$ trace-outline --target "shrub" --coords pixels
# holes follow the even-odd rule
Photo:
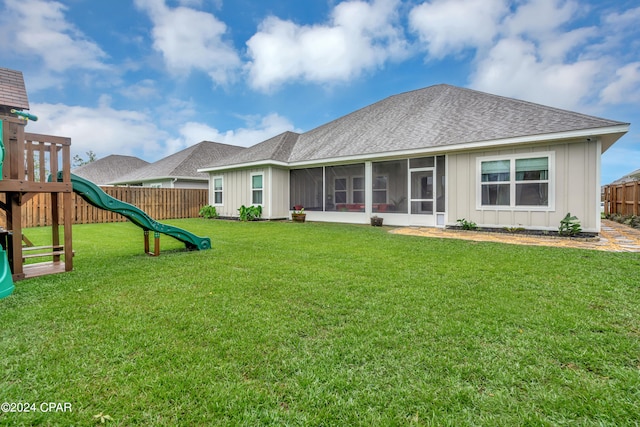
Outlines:
[[[459,225],[464,230],[474,230],[478,228],[476,223],[471,221],[467,221],[467,220],[463,218],[464,219],[458,219],[457,221]]]
[[[199,215],[205,218],[205,219],[218,218],[218,214],[215,206],[207,205],[202,207],[199,211]]]
[[[243,221],[254,221],[260,218],[262,213],[262,206],[248,206],[243,205],[239,208],[238,208],[240,220]]]
[[[573,215],[572,217],[570,213],[566,213],[568,214],[560,221],[560,225],[558,229],[559,235],[566,236],[574,236],[578,234],[582,231],[580,223],[577,217]]]

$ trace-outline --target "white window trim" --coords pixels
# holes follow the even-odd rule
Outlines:
[[[373,175],[372,173],[372,183],[371,187],[372,191],[372,203],[374,203],[373,201],[374,197],[373,196],[374,194],[384,192],[385,196],[385,201],[383,202],[376,202],[379,203],[389,204],[389,175],[387,174],[377,174]],[[378,177],[386,178],[385,179],[386,187],[383,189],[376,189],[372,187],[374,183]]]
[[[264,172],[256,172],[250,174],[250,189],[251,205],[254,206],[264,206],[265,195],[264,191],[265,185]],[[259,189],[255,189],[253,186],[253,177],[255,176],[261,176],[262,178],[262,187]],[[258,191],[258,190],[262,192],[262,203],[253,203],[253,197],[254,191]]]
[[[334,176],[333,181],[333,200],[334,204],[349,204],[349,181],[347,177],[345,176]],[[338,181],[339,180],[344,180],[345,184],[345,189],[343,190],[337,190],[336,181]],[[344,193],[345,195],[345,201],[339,203],[335,200],[337,200],[336,193],[340,192],[338,193]]]
[[[476,169],[475,173],[476,181],[476,209],[482,211],[537,211],[542,212],[555,211],[555,179],[556,171],[555,152],[549,151],[539,152],[522,153],[507,155],[480,157],[476,157]],[[515,161],[521,159],[538,158],[540,157],[547,157],[549,170],[548,185],[548,206],[515,206],[515,189],[516,188]],[[500,160],[510,160],[510,206],[486,206],[482,205],[482,187],[481,166],[482,162]]]
[[[223,206],[224,204],[224,180],[223,176],[214,176],[211,178],[212,186],[212,206]],[[216,179],[220,179],[222,184],[221,186],[221,190],[217,191],[215,188],[215,181]],[[215,200],[215,196],[216,192],[220,192],[221,194],[221,202],[216,204]]]
[[[367,188],[365,177],[363,176],[351,176],[351,192],[350,190],[351,196],[351,202],[352,204],[359,203],[365,204],[366,200],[366,186]],[[357,192],[361,192],[364,200],[361,202],[355,202],[355,193]],[[355,183],[356,179],[362,179],[363,185],[363,186],[360,190],[360,188],[355,189]]]

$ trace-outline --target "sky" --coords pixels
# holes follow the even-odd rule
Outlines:
[[[584,113],[631,124],[630,131],[602,156],[602,181],[603,185],[640,168],[640,1],[634,0],[301,0],[0,0],[0,67],[22,71],[32,112],[40,119],[28,124],[26,131],[72,137],[72,154],[86,158],[89,150],[101,158],[111,154],[130,155],[152,162],[204,140],[250,147],[285,131],[304,132],[394,94],[444,83]]]

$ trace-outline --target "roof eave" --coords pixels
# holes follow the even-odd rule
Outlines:
[[[289,167],[289,163],[287,162],[272,160],[261,160],[257,161],[234,164],[209,167],[205,168],[197,169],[197,172],[207,173],[218,172],[234,169],[243,169],[255,167],[270,166],[274,166]]]

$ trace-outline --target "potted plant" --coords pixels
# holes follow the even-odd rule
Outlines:
[[[377,226],[379,227],[383,225],[383,218],[376,215],[375,215],[371,217],[371,226]]]
[[[306,214],[304,211],[304,207],[299,205],[295,205],[291,217],[293,222],[305,222],[306,218]]]

